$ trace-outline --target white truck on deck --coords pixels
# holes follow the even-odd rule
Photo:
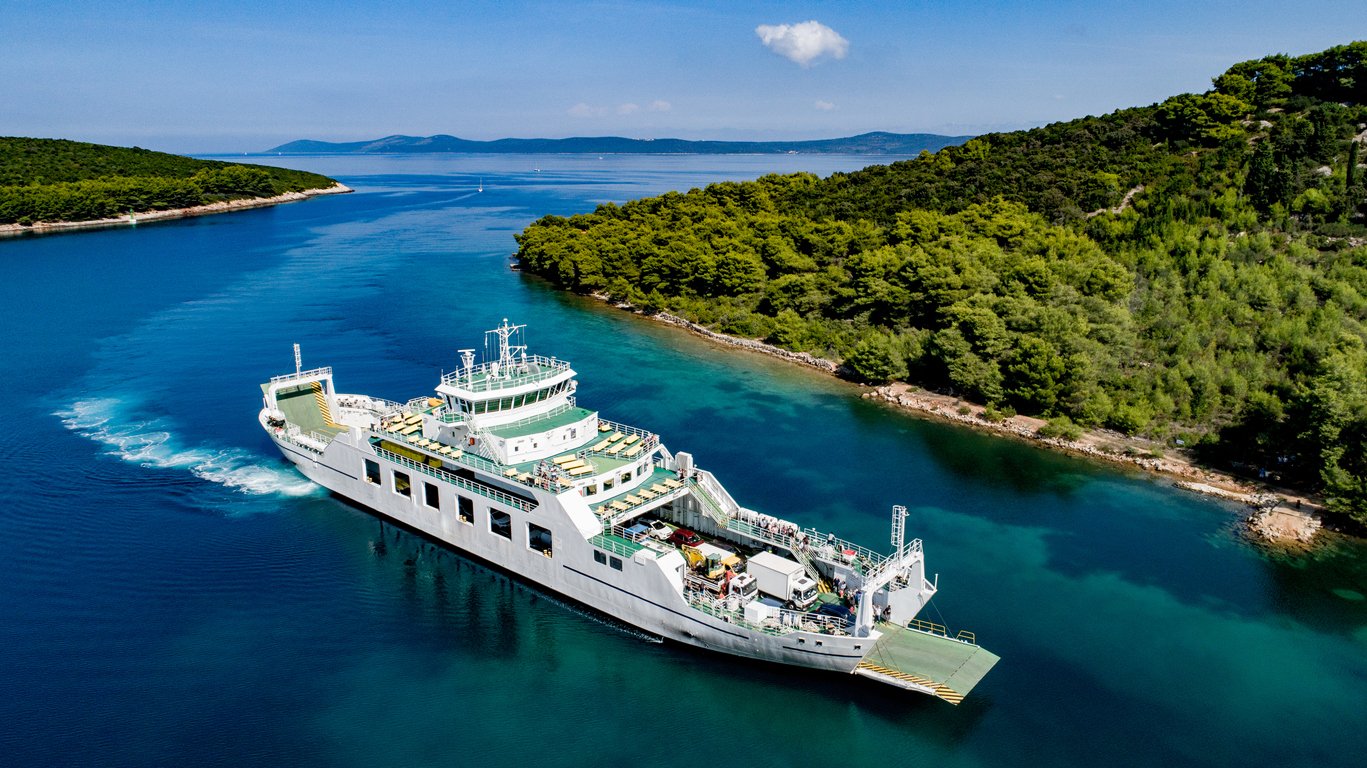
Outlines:
[[[804,567],[799,563],[768,552],[761,552],[749,558],[747,572],[755,578],[760,592],[783,601],[785,605],[791,603],[796,609],[805,610],[817,600],[817,585],[807,574]]]

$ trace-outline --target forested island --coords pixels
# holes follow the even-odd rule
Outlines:
[[[931,134],[900,134],[884,132],[871,132],[855,136],[829,139],[792,141],[705,141],[670,138],[639,139],[611,136],[602,137],[538,138],[506,138],[488,141],[464,139],[446,134],[422,137],[395,135],[373,140],[353,142],[330,142],[311,140],[298,140],[272,148],[267,152],[281,154],[470,153],[475,154],[773,154],[780,153],[823,154],[871,154],[913,156],[922,151],[935,151],[945,147],[962,143],[972,137]]]
[[[251,202],[281,202],[310,193],[349,191],[334,180],[318,174],[266,166],[246,165],[197,159],[138,148],[126,148],[55,139],[0,137],[0,227],[17,232],[55,222],[90,222],[150,212],[184,211],[206,207],[222,211]]]
[[[834,176],[778,175],[613,205],[568,218],[545,216],[517,236],[519,265],[566,289],[603,296],[651,312],[664,310],[721,332],[841,361],[850,376],[871,382],[906,381],[987,405],[989,419],[1017,412],[1049,418],[1052,432],[1067,436],[1082,427],[1103,427],[1188,447],[1206,464],[1264,474],[1323,494],[1331,508],[1367,523],[1367,167],[1367,43],[1357,42],[1305,56],[1277,55],[1237,64],[1213,79],[1213,89],[1149,105],[1018,132],[991,134],[907,161]]]

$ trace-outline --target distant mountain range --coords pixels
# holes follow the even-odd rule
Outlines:
[[[850,137],[801,141],[694,141],[670,138],[658,139],[635,139],[620,137],[577,137],[561,139],[527,139],[507,138],[489,141],[468,140],[448,135],[421,137],[396,135],[370,141],[348,142],[329,142],[310,140],[297,140],[266,150],[271,153],[288,154],[449,153],[515,154],[781,154],[786,153],[819,154],[918,155],[923,149],[933,152],[945,147],[962,144],[972,137],[929,134],[899,134],[884,132],[872,132]]]

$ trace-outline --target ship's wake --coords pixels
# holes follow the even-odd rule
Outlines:
[[[202,479],[251,495],[280,495],[298,497],[322,493],[318,486],[288,469],[267,466],[263,457],[239,448],[226,448],[209,445],[187,446],[181,444],[162,419],[139,420],[131,417],[123,402],[114,397],[76,401],[68,408],[55,413],[67,428],[107,447],[107,453],[141,466],[162,469],[183,469]]]

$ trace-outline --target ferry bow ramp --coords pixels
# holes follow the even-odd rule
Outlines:
[[[855,673],[892,685],[933,695],[957,705],[997,663],[999,657],[975,644],[969,636],[947,637],[940,626],[913,620],[912,626],[917,628],[884,625],[879,629],[882,633],[871,652],[856,667]]]

